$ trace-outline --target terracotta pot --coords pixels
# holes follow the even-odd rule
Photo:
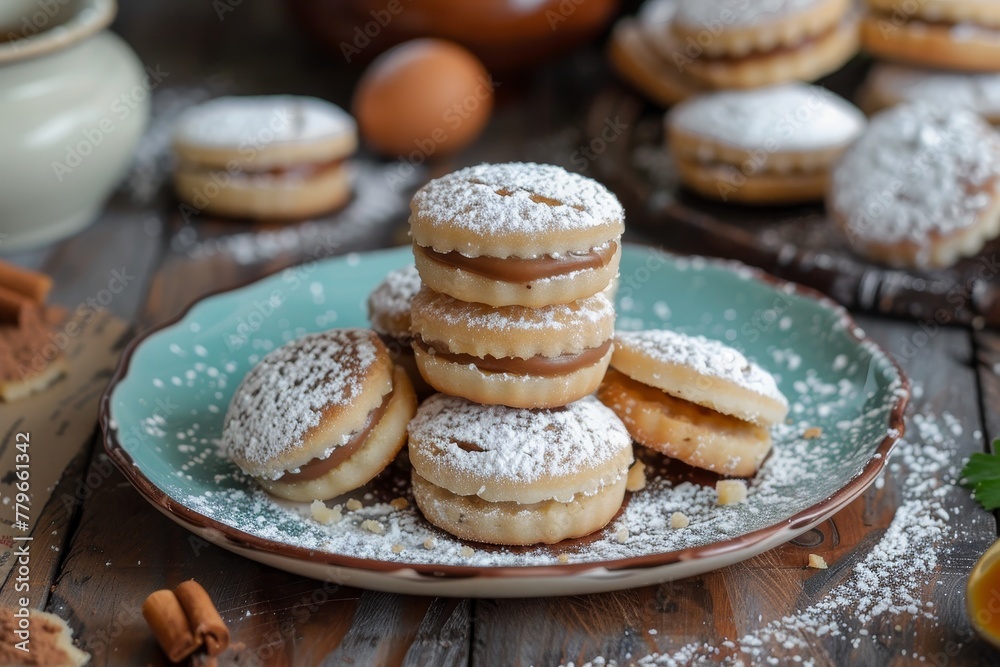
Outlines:
[[[123,40],[106,30],[116,12],[115,0],[53,0],[47,3],[34,2],[17,10],[13,4],[0,14],[0,144],[5,148],[0,156],[0,251],[15,250],[56,240],[80,230],[94,219],[131,160],[137,142],[148,119],[151,82],[138,58]]]
[[[318,37],[348,63],[367,62],[388,48],[403,41],[420,37],[438,37],[458,42],[473,51],[491,71],[510,71],[525,68],[562,54],[593,38],[605,27],[617,8],[617,0],[290,0],[289,6],[304,28]]]

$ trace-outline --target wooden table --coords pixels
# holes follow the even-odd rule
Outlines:
[[[67,618],[96,665],[166,664],[138,611],[146,594],[194,576],[208,589],[244,650],[226,654],[222,664],[257,665],[531,665],[631,663],[653,653],[672,654],[685,647],[751,635],[771,622],[809,607],[851,574],[853,565],[870,553],[892,519],[900,499],[899,477],[890,470],[880,488],[873,488],[832,519],[799,540],[739,564],[692,579],[618,593],[568,598],[489,600],[419,598],[359,590],[293,576],[232,555],[189,534],[153,509],[109,464],[96,437],[74,459],[34,528],[33,590],[44,591],[32,603]],[[264,258],[254,261],[239,250],[246,234],[281,236],[275,229],[209,221],[186,224],[169,199],[138,205],[119,195],[92,227],[70,240],[13,258],[51,273],[56,281],[54,300],[72,308],[105,286],[109,270],[123,266],[137,278],[108,307],[139,330],[165,320],[205,292],[241,283],[312,256],[314,248],[276,242]],[[196,0],[126,3],[116,27],[135,47],[146,64],[168,73],[157,94],[164,96],[207,84],[215,91],[316,93],[344,103],[354,71],[337,65],[337,57],[305,45],[272,2],[228,3],[235,9],[219,19],[212,4]],[[994,519],[963,495],[950,519],[961,528],[952,542],[941,544],[937,571],[919,586],[920,599],[934,603],[935,618],[907,613],[875,617],[860,634],[809,636],[801,659],[820,665],[927,663],[957,665],[998,664],[1000,656],[972,634],[963,612],[965,578],[976,558],[997,537]],[[1000,430],[1000,335],[990,330],[937,328],[916,355],[909,352],[915,337],[926,331],[919,323],[860,316],[864,329],[899,359],[921,393],[912,402],[911,413],[953,413],[961,427],[955,460],[985,449]],[[581,141],[581,110],[607,77],[597,50],[537,72],[528,80],[501,79],[501,107],[485,138],[460,163],[515,158],[567,162]],[[355,237],[345,235],[332,254],[399,243],[404,218],[397,215]],[[804,567],[807,553],[822,554],[832,566],[824,571]],[[0,592],[0,604],[13,604],[15,597],[9,581]],[[844,609],[840,625],[853,628],[850,609]],[[433,166],[433,173],[451,171],[458,162]],[[734,654],[724,648],[714,659]]]

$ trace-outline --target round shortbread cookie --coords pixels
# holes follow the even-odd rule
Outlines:
[[[814,169],[809,171],[759,172],[724,164],[707,164],[681,159],[675,161],[681,181],[690,189],[705,197],[727,202],[748,205],[787,205],[822,200],[828,185],[829,169]]]
[[[311,479],[287,482],[281,478],[274,480],[261,477],[257,481],[265,490],[278,497],[301,502],[330,499],[362,486],[384,470],[395,458],[406,442],[406,426],[416,412],[417,398],[407,371],[401,365],[394,368],[393,375],[393,387],[379,419],[374,422],[358,448],[324,474]]]
[[[592,495],[624,478],[633,459],[630,436],[617,416],[595,398],[589,397],[554,410],[531,410],[481,405],[459,398],[437,393],[422,404],[409,426],[409,458],[415,472],[429,482],[459,496],[477,496],[489,502],[513,502],[528,505],[549,500],[571,502],[577,494]]]
[[[988,26],[1000,26],[1000,5],[994,0],[922,0],[900,4],[900,0],[867,0],[867,5],[873,10],[891,16],[920,17],[930,22],[943,23],[975,23]]]
[[[245,472],[254,477],[275,494],[297,500],[325,498],[318,496],[303,497],[298,491],[349,490],[348,483],[363,478],[362,483],[377,474],[405,442],[405,424],[417,407],[411,385],[401,370],[394,369],[385,346],[374,331],[363,329],[337,329],[304,336],[269,353],[249,372],[237,388],[225,417],[221,443],[225,452]]]
[[[416,192],[411,201],[410,230],[416,245],[444,253],[455,251],[472,258],[478,257],[536,259],[540,256],[587,252],[617,240],[624,228],[624,210],[612,193],[595,181],[557,166],[530,163],[479,164],[431,181]]]
[[[181,159],[204,166],[230,170],[263,171],[278,167],[327,163],[344,158],[353,153],[357,145],[357,130],[353,118],[341,108],[318,98],[282,95],[278,96],[221,97],[193,107],[183,113],[177,123],[172,146]]]
[[[771,375],[734,348],[702,336],[690,336],[667,330],[647,330],[635,332],[617,332],[612,367],[635,380],[682,399],[755,424],[772,425],[784,420],[788,412],[788,403]]]
[[[412,490],[417,505],[426,519],[436,526],[462,539],[502,545],[528,545],[540,543],[552,544],[567,539],[585,536],[599,530],[608,524],[619,510],[623,501],[627,475],[589,496],[578,494],[567,502],[549,500],[531,504],[522,504],[514,502],[490,502],[473,495],[458,495],[434,485],[413,471]]]
[[[703,163],[724,163],[743,168],[749,163],[751,173],[805,171],[828,168],[862,132],[866,124],[865,115],[848,101],[820,87],[803,84],[789,84],[757,90],[717,92],[695,98],[677,105],[666,116],[666,130],[671,153],[680,158]]]
[[[618,75],[651,100],[665,107],[670,106],[698,93],[701,89],[698,85],[684,77],[675,64],[661,55],[659,50],[652,44],[642,25],[637,21],[627,17],[618,21],[614,27],[608,45],[608,57]]]
[[[962,256],[974,254],[1000,230],[1000,140],[990,124],[970,111],[918,104],[900,105],[874,116],[866,133],[847,151],[832,173],[826,206],[858,253],[894,266],[933,267],[949,266]]]
[[[729,476],[746,477],[754,475],[772,447],[772,439],[766,427],[739,419],[673,396],[661,390],[639,382],[612,369],[607,375],[598,392],[598,398],[618,414],[635,440],[646,447],[693,466]]]
[[[757,52],[766,52],[800,45],[827,33],[840,22],[851,9],[851,0],[681,0],[673,21],[673,29],[682,43],[698,45],[709,57],[742,57]]]
[[[391,271],[371,293],[367,301],[368,317],[373,329],[381,335],[399,339],[409,339],[411,332],[411,306],[413,299],[421,288],[421,281],[415,266],[409,265],[401,269]]]
[[[201,211],[220,216],[261,220],[285,219],[292,220],[308,218],[341,208],[350,200],[352,192],[350,174],[344,163],[321,169],[283,173],[257,173],[238,171],[217,171],[189,163],[180,163],[174,173],[174,185],[178,198]]]
[[[858,53],[860,42],[856,17],[848,16],[835,27],[813,38],[806,40],[799,47],[755,53],[741,58],[714,58],[701,55],[693,57],[678,52],[675,60],[685,73],[700,84],[712,88],[753,88],[775,85],[792,81],[813,81],[837,70]]]
[[[936,104],[953,108],[964,108],[979,114],[994,125],[1000,124],[1000,73],[968,73],[910,67],[889,63],[876,63],[871,69],[866,79],[860,96],[865,110],[873,114],[886,108],[909,102]]]
[[[870,14],[862,20],[860,33],[863,48],[874,56],[911,64],[948,69],[983,72],[994,72],[1000,68],[1000,26],[990,27],[969,23],[947,24],[931,23],[918,20],[897,21],[891,17],[878,14]]]

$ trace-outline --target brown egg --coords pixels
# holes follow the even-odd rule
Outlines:
[[[376,150],[387,155],[421,162],[460,150],[478,136],[489,119],[493,104],[494,82],[480,61],[466,49],[451,42],[435,39],[419,39],[404,43],[379,56],[365,71],[355,91],[353,109],[363,139]]]

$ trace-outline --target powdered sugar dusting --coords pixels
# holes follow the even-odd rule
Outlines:
[[[749,150],[757,149],[772,152],[812,151],[846,146],[861,134],[866,124],[865,115],[848,101],[820,87],[802,84],[789,85],[745,91],[725,91],[697,97],[675,107],[668,116],[668,123],[681,132],[693,134]]]
[[[411,264],[404,268],[390,272],[369,297],[368,302],[369,318],[375,331],[383,335],[400,336],[410,332],[395,330],[391,323],[405,318],[408,322],[412,299],[420,290],[422,283],[415,266]]]
[[[256,147],[317,141],[356,131],[354,119],[338,106],[317,98],[282,95],[278,96],[235,96],[221,97],[189,109],[179,118],[175,135],[176,140],[189,144],[203,146],[245,148],[248,141]]]
[[[929,243],[934,235],[945,235],[959,231],[976,223],[980,214],[994,202],[1000,190],[1000,138],[983,119],[966,110],[947,109],[921,104],[899,106],[874,116],[867,132],[850,148],[832,173],[830,202],[837,214],[843,218],[854,235],[882,242],[908,241],[921,245]]]
[[[703,375],[728,381],[742,388],[770,398],[787,406],[788,401],[778,388],[773,376],[756,364],[750,361],[739,351],[718,341],[701,336],[691,336],[664,329],[635,332],[620,332],[616,334],[616,343],[619,347],[639,352],[655,362],[687,367]]]
[[[761,25],[776,20],[781,20],[794,13],[806,11],[820,4],[823,0],[681,0],[675,20],[686,27],[696,29],[711,27],[723,21],[728,26],[746,26]]]
[[[553,231],[585,230],[612,224],[623,225],[624,211],[616,197],[603,186],[595,181],[557,166],[531,163],[506,163],[502,164],[484,164],[463,169],[434,180],[417,191],[411,202],[412,219],[418,215],[423,224],[442,229],[457,228],[473,231],[485,238],[502,238],[510,236]]]
[[[564,477],[591,468],[599,468],[618,458],[623,450],[631,446],[631,438],[615,414],[592,396],[553,410],[533,410],[475,404],[465,399],[438,394],[422,403],[408,428],[412,449],[418,442],[420,448],[431,453],[443,467],[474,476],[486,485],[511,482],[526,485],[539,480]]]
[[[363,378],[376,361],[378,350],[372,339],[372,333],[362,329],[337,329],[304,336],[269,353],[245,377],[236,390],[225,417],[221,447],[248,472],[255,475],[280,476],[284,471],[271,469],[274,458],[301,444],[305,434],[319,423],[323,410],[331,405],[345,405],[357,399],[361,392]],[[316,455],[309,454],[304,457],[302,464]]]
[[[922,102],[954,108],[965,108],[992,119],[1000,117],[1000,73],[967,73],[915,68],[891,63],[878,63],[873,67],[865,86],[896,102]]]

